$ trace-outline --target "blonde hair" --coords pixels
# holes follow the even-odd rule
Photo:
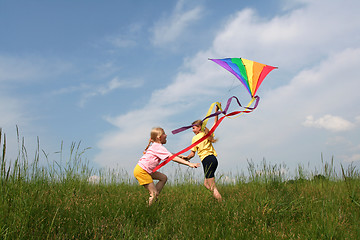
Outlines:
[[[163,128],[159,127],[156,127],[152,128],[152,129],[150,133],[150,137],[149,142],[144,151],[144,153],[146,152],[149,147],[150,147],[151,143],[156,142],[157,140],[164,132]]]
[[[197,120],[193,122],[192,125],[199,126],[202,128],[203,122],[202,120]],[[208,140],[212,143],[214,143],[218,141],[219,140],[214,138],[214,134],[211,134],[208,138]],[[209,133],[209,129],[206,127],[205,126],[204,131],[205,135]]]

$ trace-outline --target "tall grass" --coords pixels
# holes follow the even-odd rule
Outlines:
[[[148,193],[133,181],[133,177],[120,170],[95,170],[90,168],[85,156],[87,148],[82,149],[80,143],[72,143],[68,155],[64,156],[63,144],[55,155],[49,154],[39,148],[39,140],[34,157],[30,162],[23,140],[17,131],[19,147],[18,156],[12,161],[6,159],[6,136],[0,130],[0,140],[1,148],[0,239],[360,239],[360,207],[359,203],[360,191],[360,173],[352,164],[347,168],[341,166],[340,174],[336,173],[332,159],[329,164],[322,159],[323,168],[311,172],[299,165],[294,178],[290,179],[286,174],[286,166],[269,164],[264,160],[258,165],[251,161],[248,162],[248,175],[234,176],[230,182],[224,180],[226,176],[217,176],[219,188],[225,201],[219,204],[204,187],[190,176],[179,173],[176,177],[185,179],[166,185],[158,201],[149,208],[146,203]],[[97,174],[101,179],[97,184],[90,183],[87,178]],[[56,155],[56,160],[50,159]]]

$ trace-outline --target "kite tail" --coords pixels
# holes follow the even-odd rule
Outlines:
[[[215,112],[216,113],[210,114],[214,105],[216,104],[220,105],[220,104],[216,102],[211,105],[208,112],[206,117],[202,120],[204,123],[203,127],[205,127],[208,119],[219,115],[222,114],[226,115],[229,108],[232,100],[235,99],[239,107],[243,107],[241,104],[239,100],[236,96],[233,96],[228,99],[226,106],[224,110]],[[246,107],[244,107],[246,109],[251,111],[255,110],[258,105],[260,98],[259,96],[256,96],[252,98],[252,99]],[[172,134],[176,134],[186,130],[193,127],[193,125],[188,125],[190,126],[185,126],[174,130],[173,129]],[[255,100],[255,102],[254,107],[250,107],[251,105]],[[240,112],[244,112],[246,111],[242,111]],[[220,109],[221,110],[221,106]]]

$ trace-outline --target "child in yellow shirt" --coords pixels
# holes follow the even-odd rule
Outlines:
[[[217,157],[216,159],[217,154],[212,144],[218,141],[214,137],[214,135],[211,135],[205,140],[200,143],[196,146],[192,148],[190,154],[183,158],[189,161],[192,157],[194,157],[196,152],[197,152],[202,162],[203,167],[205,176],[204,184],[206,188],[212,191],[213,195],[218,201],[222,201],[222,197],[217,188],[215,184],[215,172],[217,168],[218,164]],[[202,128],[202,120],[197,120],[192,123],[193,127],[192,128],[195,135],[192,139],[192,143],[193,143],[200,139],[208,133],[209,129],[205,128],[203,132]],[[218,116],[215,117],[214,125],[218,120]],[[217,105],[215,111],[220,110]]]

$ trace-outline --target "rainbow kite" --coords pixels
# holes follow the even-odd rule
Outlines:
[[[210,130],[208,134],[207,134],[197,141],[191,145],[177,153],[171,156],[166,160],[156,167],[153,171],[154,172],[166,164],[177,156],[189,150],[203,141],[213,134],[216,129],[225,117],[240,115],[244,113],[250,113],[255,110],[258,105],[259,101],[259,97],[255,95],[259,87],[262,83],[265,77],[273,70],[277,68],[277,67],[270,66],[242,58],[226,58],[224,59],[208,59],[214,62],[221,66],[233,74],[245,86],[249,93],[252,98],[248,105],[245,108],[245,110],[235,111],[227,114],[227,112],[231,103],[232,99],[236,100],[239,107],[242,107],[237,97],[233,96],[228,99],[227,104],[224,110],[221,109],[220,103],[216,102],[211,105],[208,112],[203,120],[203,127],[205,127],[208,119],[212,117],[217,116],[220,114],[224,114],[224,116],[219,119]],[[180,132],[192,127],[192,125],[187,126],[183,127],[173,130],[172,133],[175,134]],[[218,105],[220,110],[215,113],[211,114],[213,108],[216,103]],[[250,107],[254,101],[255,101],[254,107]]]
[[[221,66],[233,74],[237,78],[239,79],[241,83],[245,86],[251,96],[254,97],[259,87],[265,78],[271,71],[277,67],[270,66],[242,58],[226,58],[224,59],[208,59],[214,62]]]

